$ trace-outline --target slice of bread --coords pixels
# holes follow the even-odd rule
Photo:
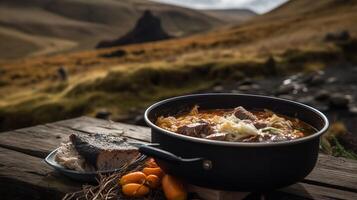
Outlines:
[[[133,146],[128,143],[122,138],[108,135],[104,134],[82,135],[77,135],[73,134],[70,136],[70,140],[74,146],[79,155],[83,157],[87,163],[94,167],[96,170],[101,171],[116,169],[120,168],[126,163],[134,159],[139,153],[137,148]]]

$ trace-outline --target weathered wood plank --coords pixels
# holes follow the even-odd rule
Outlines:
[[[140,127],[130,127],[133,125],[127,125],[121,130],[116,123],[116,128],[105,128],[102,123],[107,121],[85,117],[83,118],[78,118],[79,122],[78,123],[79,128],[71,128],[72,126],[76,126],[77,122],[73,124],[72,120],[67,120],[51,124],[41,125],[36,126],[3,133],[0,134],[0,147],[11,149],[30,155],[42,158],[46,157],[50,152],[59,146],[61,142],[68,141],[68,136],[71,134],[102,133],[120,135],[126,137],[133,132],[136,133],[134,137],[129,137],[128,142],[141,142],[145,141],[147,137],[148,129]],[[146,131],[146,135],[143,134],[145,139],[136,140],[131,138],[140,138],[142,130]]]
[[[24,194],[28,193],[36,195],[46,195],[50,193],[59,193],[53,186],[69,180],[60,176],[56,173],[48,175],[52,170],[43,163],[41,158],[45,157],[49,152],[57,147],[63,141],[67,140],[68,136],[73,133],[82,134],[103,132],[102,133],[116,134],[135,139],[129,141],[136,141],[135,138],[144,141],[150,141],[150,128],[118,123],[113,123],[103,120],[85,117],[69,120],[17,130],[12,132],[0,133],[0,172],[0,186],[4,185],[11,186],[10,188],[21,187]],[[285,188],[279,192],[268,194],[278,200],[282,193],[286,193],[285,197],[290,195],[294,199],[307,199],[311,198],[318,199],[356,199],[357,189],[357,161],[323,155],[320,155],[317,165],[311,174],[301,183]],[[228,193],[220,192],[218,196],[221,199],[238,198],[234,193]],[[74,187],[70,186],[76,183],[68,183],[69,190]],[[10,174],[10,169],[15,169],[15,174]],[[22,165],[25,160],[30,165],[26,166]],[[45,188],[48,192],[42,192]],[[62,195],[64,190],[60,189]],[[1,194],[4,192],[0,190]]]
[[[301,183],[299,183],[280,190],[286,193],[305,198],[312,199],[326,200],[331,199],[352,200],[356,200],[357,198],[357,193],[355,192],[346,191],[332,188],[328,187],[311,184]]]
[[[109,132],[121,134],[126,137],[144,141],[151,141],[151,132],[149,128],[145,127],[127,124],[122,123],[114,122],[87,117],[76,118],[71,120],[67,120],[54,123],[54,125],[61,126],[72,129],[72,130],[81,131],[92,133],[101,132]]]
[[[320,186],[303,183],[298,183],[288,187],[275,191],[268,193],[262,195],[267,199],[281,200],[286,199],[302,200],[303,199],[314,199],[325,200],[334,199],[349,200],[353,200],[357,199],[357,193],[353,192],[344,191],[327,187]],[[253,199],[260,199],[261,194],[253,194],[245,192],[234,192],[213,190],[191,185],[189,188],[191,192],[195,192],[202,198],[206,200],[237,200],[242,199],[246,200]]]
[[[310,174],[303,182],[322,186],[326,186],[338,189],[349,191],[357,192],[357,161],[343,158],[338,158],[321,154],[320,155],[317,164],[313,171]]]
[[[30,155],[38,157],[43,158],[49,154],[51,150],[52,150],[59,146],[60,143],[68,139],[70,132],[59,129],[54,128],[50,128],[43,125],[17,130],[12,132],[8,132],[0,134],[0,147],[2,147],[14,150]]]
[[[2,148],[0,148],[0,158],[1,162],[0,167],[0,189],[1,199],[61,199],[65,193],[75,191],[81,188],[80,184],[72,181],[56,173],[48,166],[44,163],[42,159],[11,150]]]

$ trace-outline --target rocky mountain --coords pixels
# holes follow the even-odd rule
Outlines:
[[[162,21],[162,25],[164,30],[171,35],[182,36],[209,30],[226,23],[221,20],[205,14],[199,11],[145,0],[99,0],[28,0],[24,1],[20,0],[0,0],[0,58],[19,58],[31,55],[45,55],[63,52],[93,49],[99,41],[110,38],[115,38],[126,33],[134,27],[135,23],[142,14],[144,10],[150,10],[154,15],[159,17]]]
[[[115,40],[103,41],[100,42],[96,47],[96,48],[100,48],[111,47],[129,44],[141,43],[153,41],[157,41],[167,39],[171,37],[163,30],[160,19],[152,14],[150,10],[146,10],[143,15],[139,18],[134,28],[129,32],[123,36]]]

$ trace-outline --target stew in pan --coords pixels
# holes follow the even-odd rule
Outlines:
[[[157,125],[162,128],[176,133],[194,137],[204,138],[214,140],[244,142],[268,142],[292,140],[312,134],[317,131],[313,127],[302,121],[296,118],[292,118],[280,115],[268,110],[254,111],[248,111],[242,106],[232,109],[199,110],[199,106],[194,106],[190,112],[175,116],[159,117],[156,122]]]

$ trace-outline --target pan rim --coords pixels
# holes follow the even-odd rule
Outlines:
[[[327,118],[323,113],[312,107],[298,102],[280,98],[262,95],[247,94],[219,93],[202,93],[200,94],[193,94],[174,97],[159,101],[155,103],[146,109],[144,116],[145,121],[151,128],[161,132],[162,133],[175,138],[193,142],[209,144],[213,145],[226,146],[249,147],[266,147],[288,145],[298,144],[300,143],[307,142],[320,137],[324,133],[326,132],[329,126],[329,122]],[[188,98],[196,97],[198,96],[242,96],[258,98],[276,100],[298,105],[306,109],[311,111],[320,117],[323,121],[324,125],[321,129],[314,133],[308,136],[301,138],[287,141],[269,142],[241,142],[219,141],[193,137],[179,134],[162,128],[158,126],[150,120],[148,116],[153,109],[163,104],[167,103],[171,101],[183,99]]]

